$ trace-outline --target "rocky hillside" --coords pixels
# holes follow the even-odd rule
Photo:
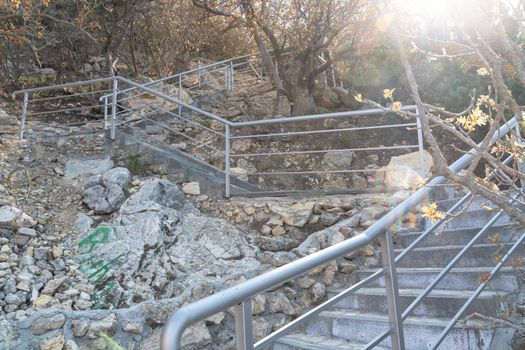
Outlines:
[[[33,143],[19,142],[7,132],[1,137],[0,202],[0,342],[8,349],[104,349],[112,340],[120,342],[126,349],[157,349],[161,325],[178,306],[188,303],[360,233],[405,196],[345,196],[299,200],[288,199],[218,200],[199,193],[198,184],[172,183],[170,174],[133,176],[126,167],[120,152],[97,136],[86,136]],[[379,264],[375,246],[368,246],[361,251],[259,296],[254,300],[255,336],[261,338],[325,298],[327,287],[345,283],[358,265],[373,266]],[[195,326],[185,339],[190,348],[228,349],[232,346],[233,317],[228,313],[223,313]]]

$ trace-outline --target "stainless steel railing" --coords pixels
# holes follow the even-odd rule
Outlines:
[[[180,349],[183,331],[190,325],[231,307],[235,307],[237,350],[262,349],[272,343],[279,337],[295,329],[333,304],[384,274],[387,295],[390,329],[367,345],[365,349],[370,349],[381,342],[385,337],[390,336],[393,349],[404,349],[403,321],[409,313],[435,286],[443,276],[438,276],[434,281],[408,309],[402,312],[400,307],[395,265],[418,244],[442,224],[443,220],[438,221],[428,229],[401,254],[396,259],[394,256],[391,235],[387,232],[388,228],[422,202],[430,193],[434,187],[445,183],[445,178],[437,177],[421,188],[366,230],[362,234],[344,241],[244,282],[181,308],[170,317],[164,328],[161,340],[161,349],[166,350]],[[254,344],[252,331],[251,299],[262,292],[280,285],[312,269],[357,250],[377,238],[381,241],[384,268],[312,310],[286,326]],[[436,349],[461,315],[525,238],[525,231],[512,245],[510,249],[494,268],[493,273],[486,282],[480,285],[465,304],[452,319],[432,348]],[[443,275],[472,247],[475,242],[497,219],[501,213],[497,213],[485,226],[450,263]],[[450,166],[451,171],[458,172],[465,168],[476,154],[476,150],[471,150]],[[500,128],[491,141],[495,142],[508,133],[511,128],[518,127],[518,118],[514,117]],[[449,210],[451,214],[472,196],[468,194]]]
[[[403,111],[412,111],[413,120],[399,119],[393,122],[374,121],[373,117],[386,115],[383,110],[374,109],[240,122],[234,122],[205,111],[182,99],[182,90],[187,91],[182,81],[189,78],[193,73],[208,74],[210,68],[222,70],[225,66],[237,69],[253,64],[256,57],[251,55],[252,61],[239,62],[235,59],[214,63],[148,84],[140,84],[121,77],[103,78],[80,82],[22,90],[15,93],[24,95],[21,117],[20,138],[24,135],[26,117],[62,116],[62,120],[54,121],[53,126],[68,128],[67,120],[72,117],[71,113],[86,109],[95,110],[104,115],[103,126],[97,117],[89,120],[90,125],[98,129],[109,130],[110,139],[115,139],[117,128],[123,128],[142,137],[170,148],[165,141],[166,135],[148,135],[145,125],[155,125],[172,139],[177,137],[190,143],[187,153],[224,173],[225,197],[231,197],[231,186],[232,168],[242,168],[244,163],[254,167],[268,159],[277,164],[293,163],[307,156],[312,164],[307,167],[291,169],[285,166],[264,171],[247,171],[243,180],[269,191],[282,188],[293,189],[289,183],[296,185],[300,184],[308,189],[321,190],[336,177],[348,182],[359,174],[364,177],[386,171],[381,169],[354,166],[323,169],[321,163],[323,156],[341,152],[353,152],[363,154],[387,153],[391,156],[413,150],[419,150],[421,169],[424,169],[423,138],[415,106],[404,106]],[[380,137],[369,137],[378,144],[368,141],[370,147],[359,147],[359,143],[353,141],[355,135],[379,131],[396,130],[400,144],[384,145]],[[323,136],[341,140],[340,144],[327,147],[314,147],[312,142],[304,142],[309,138]],[[253,151],[240,151],[235,149],[235,143],[248,140],[262,146]],[[178,96],[173,96],[169,88],[159,89],[156,84],[163,83],[171,79],[178,80]],[[280,146],[285,139],[294,141],[303,148],[292,149],[264,148],[264,144]],[[68,99],[90,97],[77,107],[68,105]],[[351,126],[325,126],[324,122],[335,120],[341,124],[347,123]],[[160,120],[159,115],[169,116],[171,121]]]

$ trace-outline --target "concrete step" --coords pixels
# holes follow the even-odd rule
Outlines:
[[[355,343],[367,343],[383,332],[390,328],[387,314],[369,313],[347,310],[329,310],[321,313],[319,317],[305,327],[304,333],[314,336],[320,336],[340,338]],[[511,329],[492,328],[483,321],[477,321],[468,327],[464,325],[457,325],[453,328],[440,347],[440,349],[469,350],[482,350],[497,349],[490,346],[495,332],[499,332],[500,341],[509,343],[515,331]],[[415,316],[407,318],[404,322],[404,337],[407,350],[417,350],[430,349],[439,334],[450,320],[441,318]],[[390,338],[388,338],[379,345],[391,348]]]
[[[401,260],[397,265],[399,267],[445,267],[464,247],[464,245],[450,245],[448,246],[443,246],[416,248]],[[499,244],[482,243],[474,245],[471,249],[467,251],[454,267],[474,267],[496,265],[495,258],[497,253],[503,256],[504,252]],[[514,256],[519,256],[525,254],[525,245],[521,245],[514,251]],[[395,249],[396,256],[404,250],[402,249]],[[507,249],[510,248],[510,244],[506,244]]]
[[[451,317],[455,315],[472,293],[471,291],[453,290],[447,290],[435,289],[412,311],[411,315],[418,316],[441,317]],[[355,293],[350,295],[335,305],[335,308],[339,309],[358,310],[362,312],[382,312],[387,313],[387,301],[385,288],[377,287],[379,288],[363,288]],[[500,307],[499,297],[506,295],[504,294],[492,291],[483,291],[476,301],[467,309],[466,314],[479,313],[491,315],[496,315]],[[423,292],[423,289],[399,289],[401,311],[405,310],[415,298]],[[328,297],[332,297],[342,290],[329,291]]]
[[[442,246],[449,245],[462,245],[467,243],[480,231],[482,227],[477,226],[473,227],[466,227],[462,228],[448,229],[429,234],[426,238],[419,243],[418,247]],[[480,240],[479,242],[486,243],[488,237],[498,234],[500,235],[503,241],[511,237],[511,236],[519,226],[511,224],[504,224],[502,225],[495,225],[488,229]],[[396,247],[407,247],[424,232],[398,232],[395,236]]]
[[[466,228],[475,227],[483,227],[498,211],[489,211],[482,209],[478,209],[476,210],[471,210],[463,212],[458,216],[454,218],[446,224],[446,229]],[[493,225],[501,225],[506,224],[514,222],[507,214],[502,214],[496,221]],[[424,229],[430,228],[433,223],[429,220],[425,220]]]
[[[492,270],[492,267],[468,267],[466,268],[453,268],[442,280],[436,287],[444,290],[475,290],[479,285],[479,278]],[[426,268],[398,268],[397,272],[399,288],[404,289],[412,288],[419,289],[423,289],[431,283],[443,269],[439,268],[428,267]],[[493,279],[490,284],[492,288],[501,292],[513,292],[519,288],[517,273],[513,267],[503,267]],[[363,269],[355,271],[355,279],[352,284],[357,282],[367,277],[377,271],[377,269]],[[385,287],[384,278],[380,277],[370,284],[369,287]],[[518,270],[524,274],[525,268]]]
[[[365,344],[352,343],[339,338],[335,338],[323,336],[312,336],[300,334],[291,334],[280,338],[274,345],[272,349],[275,350],[348,350],[359,350],[363,348]],[[376,347],[377,350],[387,350],[387,348],[381,347]]]

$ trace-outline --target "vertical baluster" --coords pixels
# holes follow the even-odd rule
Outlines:
[[[178,100],[181,101],[182,101],[182,75],[179,75],[178,90]],[[182,105],[179,105],[178,114],[179,117],[183,116],[182,115]]]
[[[253,350],[253,341],[252,318],[252,303],[250,299],[248,299],[239,304],[235,306],[235,321],[236,343],[236,350]]]
[[[24,92],[22,109],[21,114],[20,121],[20,125],[19,136],[20,140],[22,140],[24,135],[25,123],[29,100],[29,94],[28,92]]]
[[[225,125],[225,197],[228,198],[230,197],[230,127],[229,125]]]
[[[395,258],[391,233],[385,232],[380,236],[380,240],[382,255],[382,261],[385,271],[385,284],[389,319],[391,330],[391,341],[393,350],[405,350],[402,317],[402,312],[400,308],[399,294],[395,263]]]
[[[108,115],[108,97],[104,97],[103,99],[104,107],[104,130],[106,130],[109,128]]]
[[[423,134],[421,122],[419,115],[419,109],[416,109],[416,122],[418,141],[418,148],[420,163],[420,167],[421,177],[424,178],[425,176],[425,164],[424,149]]]
[[[112,112],[111,131],[110,138],[115,141],[116,123],[117,104],[118,92],[118,80],[114,78],[113,82],[112,101]]]

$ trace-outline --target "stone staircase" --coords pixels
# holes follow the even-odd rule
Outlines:
[[[462,258],[436,287],[412,312],[404,322],[405,345],[407,350],[417,350],[430,349],[443,329],[479,285],[484,275],[488,274],[496,263],[495,258],[497,250],[511,241],[518,227],[504,214],[494,224]],[[367,343],[389,328],[384,278],[379,278],[367,286],[350,295],[309,323],[295,334],[283,336],[273,346],[273,350],[293,350],[364,349]],[[440,234],[431,234],[416,248],[397,264],[397,271],[401,310],[405,309],[438,275],[441,271],[471,238],[475,236],[497,211],[482,210],[484,200],[476,198],[460,216],[455,217]],[[475,322],[459,321],[438,349],[477,350],[500,350],[511,349],[509,345],[514,332],[511,327],[495,326],[490,317],[497,318],[505,310],[505,300],[520,287],[516,269],[505,265],[487,287],[461,317],[477,313],[490,318],[475,318]],[[394,232],[396,255],[400,253],[419,236],[422,232]],[[379,269],[362,269],[355,272],[354,279],[349,286],[373,274]],[[448,210],[459,198],[438,201],[440,210]],[[374,349],[391,349],[390,337]],[[496,234],[500,235],[502,244],[489,243],[488,238]],[[525,251],[525,247],[519,247],[514,256],[521,256]],[[342,290],[330,290],[328,297],[334,296]],[[431,223],[422,223],[424,229]]]

